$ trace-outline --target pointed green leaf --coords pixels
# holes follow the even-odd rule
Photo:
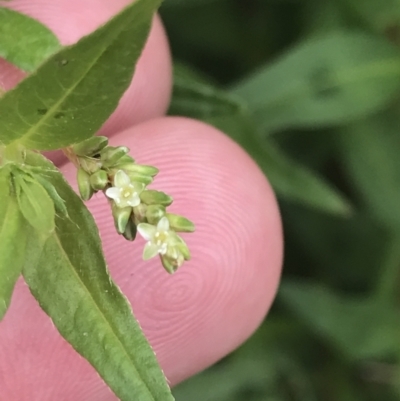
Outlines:
[[[134,317],[127,301],[110,277],[103,256],[98,230],[93,218],[83,203],[66,182],[58,171],[47,175],[63,200],[67,201],[69,218],[56,217],[56,230],[46,241],[39,261],[34,266],[28,263],[24,268],[23,275],[31,291],[44,310],[48,314],[63,337],[84,357],[90,362],[121,401],[167,401],[173,399],[163,374],[159,367],[154,354]],[[50,167],[39,155],[29,155],[27,162]]]
[[[0,169],[0,265],[0,321],[8,308],[13,290],[16,282],[21,273],[25,257],[25,250],[27,235],[26,222],[21,213],[14,195],[10,191],[10,174],[4,167]]]
[[[41,63],[61,48],[61,46],[56,36],[46,27],[37,21],[25,15],[9,9],[0,6],[0,56],[23,70],[30,72],[34,71]]]
[[[68,216],[68,212],[65,203],[65,201],[61,198],[56,190],[52,184],[47,180],[45,176],[46,172],[44,171],[40,174],[33,174],[33,176],[42,186],[46,191],[50,197],[54,205],[56,212],[60,214],[61,216],[66,217]]]
[[[291,127],[310,127],[336,125],[355,120],[382,109],[397,95],[400,87],[400,54],[397,48],[383,38],[358,32],[341,31],[313,37],[305,41],[279,60],[238,84],[233,90],[234,94],[243,97],[248,103],[256,119],[262,126],[271,130],[276,130]]]
[[[388,111],[367,119],[362,120],[347,127],[340,136],[341,144],[341,158],[352,181],[352,184],[360,196],[361,203],[367,209],[370,214],[386,225],[393,228],[398,232],[400,231],[400,161],[399,157],[400,141],[399,131],[400,119],[397,109]]]
[[[225,115],[233,115],[242,113],[245,107],[241,99],[211,84],[184,65],[178,63],[174,65],[174,80],[173,93],[169,113],[173,115],[180,115],[205,120],[216,116]]]
[[[19,170],[13,170],[13,180],[19,207],[22,214],[31,226],[44,235],[50,234],[55,229],[55,210],[54,203],[45,189],[41,184],[32,177]]]
[[[351,212],[351,206],[348,200],[335,188],[316,172],[311,170],[291,159],[286,155],[270,140],[263,148],[263,157],[260,161],[265,170],[272,185],[279,195],[287,199],[296,201],[317,209],[334,214],[347,215]]]
[[[98,30],[82,39],[76,44],[65,48],[45,62],[37,71],[23,81],[14,89],[6,93],[0,100],[0,142],[7,144],[18,140],[28,148],[43,150],[56,149],[80,142],[92,136],[107,119],[117,106],[119,100],[131,82],[136,63],[145,44],[150,28],[153,15],[162,0],[137,0]]]

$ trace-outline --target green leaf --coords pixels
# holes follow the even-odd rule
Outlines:
[[[25,250],[27,235],[26,222],[20,211],[14,195],[10,191],[10,174],[8,168],[4,167],[0,169],[0,270],[0,320],[3,318],[9,306],[13,290],[16,282],[21,273],[25,258]]]
[[[398,349],[400,326],[398,312],[393,308],[377,303],[369,298],[355,298],[340,296],[317,284],[296,282],[284,281],[280,288],[279,299],[285,303],[292,311],[300,319],[325,341],[333,344],[347,356],[354,360],[395,355]]]
[[[216,116],[227,115],[231,116],[234,114],[245,112],[245,104],[238,98],[216,87],[187,67],[177,62],[174,66],[174,80],[173,93],[169,113],[173,115],[183,115],[188,117],[197,118],[205,121]]]
[[[311,170],[291,159],[280,150],[272,141],[269,141],[263,148],[263,156],[260,162],[264,167],[270,181],[277,193],[289,200],[295,200],[308,206],[327,212],[340,215],[348,215],[352,209],[351,205],[347,199],[335,188],[316,172]]]
[[[136,63],[145,44],[150,28],[153,15],[162,0],[138,0],[126,8],[101,28],[81,40],[76,44],[65,48],[45,62],[37,71],[23,81],[14,89],[6,93],[0,100],[0,142],[7,144],[18,141],[29,148],[40,150],[58,149],[91,137],[107,119],[117,106],[119,100],[131,82]]]
[[[400,87],[400,51],[382,38],[362,33],[342,31],[313,37],[303,42],[279,60],[246,79],[233,88],[232,92],[246,100],[256,119],[263,127],[272,131],[290,127],[311,127],[343,124],[368,115],[385,107],[396,95]]]
[[[0,56],[23,70],[30,72],[34,71],[40,64],[50,56],[59,50],[61,46],[56,36],[46,27],[37,21],[21,13],[0,6]]]
[[[227,133],[243,147],[257,163],[266,175],[277,194],[283,198],[329,213],[346,216],[352,211],[352,206],[348,200],[335,188],[316,172],[313,171],[291,159],[280,150],[272,140],[260,139],[258,132],[252,121],[243,116],[236,116],[236,118],[223,117],[210,119],[209,122]]]
[[[56,230],[46,241],[38,262],[34,265],[27,263],[22,273],[31,291],[44,310],[48,314],[63,337],[84,357],[90,362],[121,401],[167,401],[173,399],[163,374],[159,367],[154,354],[134,317],[127,301],[110,277],[103,256],[98,230],[93,218],[80,199],[65,181],[60,172],[48,173],[49,180],[54,186],[62,199],[67,202],[69,218],[56,217]],[[30,154],[26,162],[48,168],[51,165],[39,156]]]
[[[33,174],[33,176],[42,186],[50,197],[54,204],[55,209],[57,213],[58,213],[63,217],[68,217],[68,212],[66,207],[65,202],[59,195],[55,188],[54,187],[46,178],[46,171],[44,171],[38,174]]]
[[[52,200],[43,186],[32,177],[21,171],[13,168],[13,182],[15,187],[16,195],[19,207],[22,214],[30,225],[43,235],[47,236],[49,234],[54,231],[55,225],[55,208]]]
[[[346,128],[340,135],[341,147],[341,159],[350,177],[352,185],[356,190],[362,204],[374,217],[387,226],[400,232],[400,161],[399,157],[400,141],[399,131],[400,123],[400,118],[397,110],[389,110],[371,118],[360,121]]]

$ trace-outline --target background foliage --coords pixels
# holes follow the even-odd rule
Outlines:
[[[400,0],[165,0],[162,11],[176,61],[174,94],[170,113],[195,117],[216,125],[241,144],[252,156],[268,176],[278,195],[283,217],[286,240],[286,249],[283,279],[277,299],[268,318],[256,334],[242,347],[215,366],[177,387],[174,392],[178,401],[391,401],[400,400],[400,315],[399,311],[400,221]]]

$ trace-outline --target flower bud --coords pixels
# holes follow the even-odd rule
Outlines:
[[[182,241],[182,242],[175,245],[175,246],[180,253],[184,258],[187,261],[191,259],[191,256],[190,251],[187,245]]]
[[[173,201],[173,199],[168,195],[163,192],[154,190],[144,190],[146,191],[141,192],[140,197],[141,201],[146,204],[149,205],[160,205],[169,206]]]
[[[120,162],[118,165],[120,169],[121,169],[127,172],[138,173],[138,174],[147,175],[153,177],[158,174],[159,170],[153,166],[141,165],[133,163],[121,164]]]
[[[165,206],[159,205],[150,205],[147,207],[146,214],[146,218],[149,224],[151,224],[156,225],[161,218],[165,215]]]
[[[135,224],[139,224],[144,222],[145,220],[147,205],[146,205],[142,203],[133,208],[133,217]]]
[[[81,168],[79,168],[77,174],[77,180],[79,191],[81,198],[85,201],[89,200],[92,196],[94,192],[90,182],[90,176],[86,171]]]
[[[129,219],[125,230],[123,234],[124,238],[130,241],[132,241],[135,239],[137,232],[137,228],[132,219]]]
[[[92,174],[100,170],[102,166],[101,162],[95,159],[93,159],[86,157],[79,157],[78,159],[80,167],[87,172],[87,173]]]
[[[75,154],[79,156],[93,156],[99,152],[108,145],[108,138],[103,136],[94,136],[84,141],[73,145],[72,144],[72,149]]]
[[[119,160],[129,152],[129,148],[122,146],[118,147],[114,147],[108,146],[101,151],[100,156],[102,163],[104,167],[111,167],[115,165]]]
[[[132,208],[130,207],[120,208],[113,204],[112,209],[112,213],[114,220],[115,227],[118,233],[120,234],[124,234],[126,230],[128,224],[132,213]]]
[[[175,273],[180,266],[182,266],[184,259],[182,255],[181,256],[177,250],[173,255],[168,255],[168,253],[160,256],[161,261],[163,266],[167,272],[171,274]]]
[[[99,191],[104,189],[107,185],[109,181],[107,173],[103,170],[100,170],[90,176],[90,183],[92,187],[95,191]]]
[[[151,176],[135,173],[131,173],[133,172],[126,171],[126,173],[129,177],[131,181],[139,182],[145,184],[143,185],[148,185],[153,182],[153,178]]]
[[[117,163],[116,162],[116,166],[118,169],[122,169],[118,166],[122,165],[135,163],[135,160],[128,154],[125,155],[119,159]]]
[[[193,223],[191,221],[184,217],[179,215],[168,213],[166,215],[167,219],[168,218],[170,225],[170,227],[174,230],[178,232],[193,232],[195,231],[195,227]]]

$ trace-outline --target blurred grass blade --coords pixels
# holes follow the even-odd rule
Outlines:
[[[314,37],[300,44],[284,57],[241,82],[233,88],[232,93],[242,97],[246,100],[256,119],[263,127],[275,130],[291,127],[309,127],[339,125],[358,119],[383,108],[394,98],[400,88],[400,52],[385,39],[367,34],[342,31]]]
[[[256,126],[247,112],[246,104],[240,99],[226,91],[219,89],[183,67],[177,67],[174,73],[174,88],[170,111],[170,114],[182,115],[199,119],[209,123],[220,129],[241,145],[255,160],[266,174],[272,185],[279,195],[286,198],[326,212],[343,215],[347,215],[351,209],[350,205],[342,195],[315,173],[291,160],[278,149],[275,144],[258,138]]]
[[[56,36],[46,27],[39,22],[25,15],[9,9],[0,6],[0,56],[23,70],[30,72],[34,71],[41,63],[61,48],[61,46]]]
[[[8,168],[2,167],[0,170],[0,261],[0,321],[4,316],[9,306],[14,287],[17,280],[21,273],[25,258],[25,251],[27,235],[26,225],[27,224],[20,211],[15,197],[10,192],[10,176]]]
[[[336,189],[315,172],[300,164],[293,160],[279,149],[273,141],[268,141],[265,139],[260,139],[257,129],[249,117],[237,114],[234,118],[225,116],[212,118],[207,121],[226,133],[243,147],[257,163],[266,175],[272,186],[279,196],[289,201],[300,203],[306,206],[328,213],[344,216],[348,216],[352,211],[352,206],[348,200]]]
[[[391,110],[354,124],[345,129],[340,136],[341,144],[341,158],[356,190],[364,207],[376,218],[387,226],[400,232],[400,160],[399,156],[400,142],[399,128],[400,124],[399,112],[395,110]]]
[[[330,342],[345,354],[348,358],[358,360],[376,357],[385,357],[393,355],[397,352],[399,340],[398,335],[400,328],[400,324],[397,311],[393,308],[377,303],[373,299],[342,297],[332,292],[328,289],[315,284],[290,281],[286,280],[282,283],[279,294],[279,299],[300,319],[311,328],[313,332],[319,336],[329,344]]]
[[[0,100],[0,142],[7,144],[18,141],[27,147],[38,150],[58,149],[83,140],[93,135],[107,119],[117,106],[120,98],[130,84],[136,64],[147,39],[154,13],[162,0],[137,0],[95,32],[83,38],[76,44],[65,48],[45,62],[38,70],[23,81],[14,89],[6,93]]]
[[[259,155],[256,160],[266,173],[268,178],[278,195],[288,200],[296,201],[310,207],[326,212],[339,215],[349,215],[352,209],[350,204],[342,194],[315,172],[289,158],[272,141],[268,141],[263,147],[262,153],[254,149]]]
[[[81,200],[67,183],[58,171],[51,172],[52,165],[39,155],[28,155],[27,162],[47,168],[47,179],[53,184],[61,198],[65,200],[68,207],[68,218],[56,217],[56,231],[46,241],[39,259],[35,264],[27,262],[23,271],[23,275],[32,293],[43,309],[52,319],[54,324],[65,339],[84,357],[89,361],[121,401],[172,401],[173,399],[165,378],[158,364],[154,353],[133,316],[128,302],[109,276],[102,251],[98,230],[93,218]],[[29,244],[34,253],[36,244],[33,237]]]
[[[200,119],[204,121],[217,116],[226,115],[232,116],[232,115],[244,113],[245,109],[244,103],[234,96],[213,85],[205,79],[184,65],[175,63],[174,66],[174,79],[173,94],[170,106],[169,113],[173,115],[180,115]]]

